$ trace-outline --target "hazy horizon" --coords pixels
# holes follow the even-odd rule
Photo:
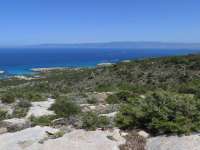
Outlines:
[[[188,45],[186,44],[190,45],[195,44],[193,45],[198,44],[200,44],[200,42],[175,42],[171,41],[173,42],[165,41],[113,41],[97,42],[91,42],[87,41],[89,42],[84,42],[70,43],[66,42],[60,43],[41,43],[25,44],[9,45],[0,45],[0,48],[4,48],[9,47],[7,48],[12,47],[10,48],[19,47],[25,47],[38,46],[55,45],[59,45],[57,46],[62,45],[87,45],[100,44],[98,45],[105,44],[133,44],[139,43],[142,44],[169,44],[169,45],[172,44],[183,44]]]

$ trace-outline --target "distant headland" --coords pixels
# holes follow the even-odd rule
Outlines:
[[[118,42],[111,42],[93,43],[84,43],[62,44],[64,43],[56,44],[46,44],[30,45],[24,47],[42,48],[120,48],[143,49],[200,49],[200,43],[193,43],[175,42],[156,42],[146,41],[142,42],[138,41],[122,41]]]

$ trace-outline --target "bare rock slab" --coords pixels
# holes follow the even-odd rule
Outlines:
[[[31,146],[35,144],[33,143],[37,143],[41,140],[47,136],[46,132],[50,132],[52,133],[57,132],[57,130],[49,127],[43,127],[35,126],[37,127],[30,128],[13,133],[7,133],[0,135],[0,150],[22,150],[27,149],[32,150],[31,147]]]
[[[200,134],[193,134],[195,135],[185,136],[180,136],[182,137],[174,136],[160,136],[152,138],[149,138],[147,141],[146,149],[149,150],[200,150]]]
[[[44,144],[40,144],[36,143],[25,149],[28,150],[119,150],[119,145],[125,143],[125,139],[119,135],[119,130],[109,131],[99,131],[101,130],[93,131],[75,130],[71,132],[66,134],[62,137],[57,139],[52,139],[47,141],[46,140]],[[109,139],[108,137],[112,137],[114,140]]]
[[[16,118],[11,118],[13,119],[8,119],[4,120],[1,122],[1,126],[5,127],[5,129],[6,127],[8,132],[13,132],[17,131],[30,127],[30,122],[24,119]]]
[[[55,101],[55,99],[50,99],[49,97],[47,101],[32,102],[31,105],[32,103],[32,105],[29,110],[27,114],[26,118],[29,118],[31,116],[39,117],[43,116],[52,115],[55,113],[52,111],[48,110]]]

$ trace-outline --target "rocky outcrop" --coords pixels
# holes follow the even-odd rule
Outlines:
[[[43,139],[48,136],[47,133],[48,132],[54,133],[58,131],[49,127],[43,127],[35,126],[37,127],[30,128],[20,131],[13,133],[9,133],[1,134],[0,137],[0,150],[35,150],[31,148],[34,144],[39,145],[39,141]],[[39,150],[38,148],[37,150]]]
[[[67,133],[62,137],[55,139],[48,139],[41,143],[40,141],[47,138],[48,137],[48,133],[57,134],[55,133],[59,131],[58,130],[47,127],[42,127],[36,126],[38,127],[30,128],[18,132],[12,133],[7,133],[0,135],[0,149],[3,150],[119,150],[119,145],[124,144],[126,140],[122,137],[121,137],[118,129],[114,129],[113,131],[103,131],[99,130],[95,131],[75,130],[74,130],[69,133]]]
[[[193,135],[188,136],[184,136],[178,137],[180,136],[161,136],[150,138],[147,141],[146,149],[149,150],[199,150],[200,148],[200,134],[195,134]]]
[[[0,127],[0,134],[3,134],[8,132],[7,128],[5,127]]]
[[[119,145],[124,143],[125,141],[125,139],[120,136],[119,131],[120,130],[108,131],[89,131],[79,130],[75,130],[71,132],[66,134],[62,137],[57,139],[51,140],[46,141],[44,144],[35,144],[30,147],[27,149],[25,150],[119,150]],[[108,138],[111,137],[113,138]]]
[[[31,103],[32,105],[29,110],[26,116],[26,118],[29,118],[31,116],[38,117],[52,115],[55,113],[52,111],[48,110],[55,101],[55,99],[48,98],[48,100],[46,101],[33,102]]]
[[[94,92],[90,95],[92,95],[92,97],[96,99],[98,103],[102,104],[105,103],[108,96],[114,94],[111,92]]]
[[[16,118],[12,118],[12,119],[3,120],[1,123],[1,128],[6,128],[8,132],[13,132],[17,131],[30,127],[30,122],[28,120]]]

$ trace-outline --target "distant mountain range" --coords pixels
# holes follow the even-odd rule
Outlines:
[[[106,43],[89,43],[71,44],[47,44],[33,45],[28,47],[43,48],[121,48],[119,49],[124,48],[129,49],[127,48],[134,49],[171,49],[200,49],[200,43],[176,43],[158,42],[110,42]]]

